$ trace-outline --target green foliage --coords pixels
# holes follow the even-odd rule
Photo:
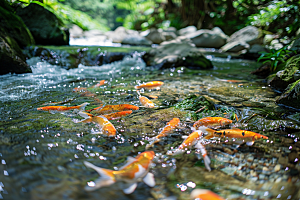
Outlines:
[[[94,20],[88,15],[83,12],[74,9],[67,5],[65,5],[61,3],[56,0],[44,0],[44,3],[38,2],[40,1],[24,0],[17,1],[25,4],[28,5],[31,3],[35,3],[40,5],[47,9],[53,13],[65,24],[75,24],[82,28],[84,30],[93,30],[95,29],[104,31],[108,31],[109,29],[107,25],[106,24],[106,20],[104,19],[100,21],[96,21]]]
[[[263,64],[268,63],[270,63],[271,67],[271,71],[273,72],[277,69],[278,70],[282,68],[284,65],[278,65],[286,60],[285,59],[285,58],[288,53],[293,52],[287,49],[288,46],[286,46],[278,50],[271,49],[270,51],[271,51],[270,53],[266,52],[259,52],[261,55],[258,59],[257,61],[260,62],[258,61],[264,60]],[[278,66],[282,67],[281,68],[277,68]]]
[[[249,21],[249,24],[259,27],[265,30],[282,34],[282,36],[288,35],[289,36],[293,36],[300,26],[300,18],[299,11],[300,1],[290,1],[286,0],[278,1],[275,0],[261,7],[257,13],[253,14],[248,17]]]

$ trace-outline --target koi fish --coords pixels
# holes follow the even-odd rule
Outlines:
[[[136,86],[135,85],[135,89],[139,89],[143,88],[150,89],[160,88],[164,83],[160,81],[151,81],[153,82],[149,82]]]
[[[98,110],[102,108],[103,106],[103,104],[100,105],[100,106],[86,111],[89,112],[90,112],[94,110]]]
[[[87,92],[87,88],[75,87],[74,89],[73,87],[73,92]]]
[[[121,104],[117,105],[107,105],[102,108],[99,110],[94,110],[95,113],[100,114],[105,114],[110,113],[116,111],[134,110],[138,110],[139,108],[140,107],[129,104]]]
[[[146,149],[147,149],[154,146],[155,143],[159,142],[161,137],[163,137],[167,136],[167,134],[171,132],[177,127],[178,127],[179,123],[180,123],[180,119],[178,118],[173,118],[172,120],[167,123],[167,124],[158,135],[154,137],[149,139],[150,143],[146,145]]]
[[[193,200],[226,200],[213,192],[209,190],[203,189],[195,189],[191,192],[190,197],[190,199]]]
[[[82,104],[77,106],[49,106],[41,107],[37,108],[37,110],[48,111],[48,112],[53,111],[65,111],[77,109],[78,110],[83,110],[81,111],[85,110],[86,105],[90,104],[86,102]]]
[[[232,83],[236,83],[245,82],[242,80],[231,80],[223,79],[218,80],[220,81]]]
[[[221,137],[236,138],[246,140],[252,140],[247,142],[247,145],[252,146],[256,139],[260,139],[260,138],[264,139],[268,139],[268,137],[260,134],[250,131],[238,129],[226,129],[217,131],[203,126],[202,126],[197,129],[208,133],[208,135],[203,138],[206,139],[210,139],[214,137]]]
[[[96,189],[114,184],[115,182],[120,181],[126,182],[130,186],[122,191],[126,194],[129,194],[133,192],[137,186],[137,182],[143,181],[144,183],[153,188],[155,185],[154,175],[149,172],[150,165],[155,155],[154,151],[145,151],[134,158],[129,156],[126,164],[117,171],[101,168],[94,165],[86,161],[84,161],[85,166],[93,169],[98,172],[101,177],[94,182],[88,182],[88,186],[85,187],[85,190],[90,191],[96,190]]]
[[[76,99],[74,98],[69,98],[71,99],[62,100],[64,101],[54,102],[44,103],[41,105],[50,105],[63,104],[70,102]]]
[[[109,114],[105,115],[102,116],[106,117],[108,120],[112,120],[120,118],[123,116],[124,116],[128,115],[132,113],[132,110],[126,110],[128,111],[123,111]]]
[[[79,122],[88,123],[92,122],[94,123],[98,126],[100,127],[100,132],[94,132],[91,134],[99,134],[97,133],[108,135],[106,136],[112,137],[116,135],[116,130],[112,123],[106,118],[103,116],[95,116],[89,113],[88,113],[81,111],[78,113],[81,117],[85,118],[83,120],[79,121],[74,120],[75,123],[81,123]]]
[[[106,84],[107,81],[103,80],[100,80],[102,81],[98,81],[100,82],[95,85],[90,87],[91,88],[96,88],[101,86],[105,84]]]
[[[139,100],[142,105],[147,108],[154,108],[155,106],[153,102],[146,97],[144,96],[139,96]]]
[[[209,171],[211,171],[210,164],[210,159],[207,155],[207,153],[204,146],[201,144],[199,140],[202,135],[202,131],[198,130],[193,132],[188,136],[187,137],[179,147],[173,151],[169,151],[168,150],[167,155],[176,155],[184,153],[187,149],[191,149],[195,144],[196,149],[199,149],[203,157],[204,163],[206,167]]]
[[[226,119],[228,118],[218,117],[207,117],[203,118],[195,122],[193,126],[195,129],[199,129],[197,128],[201,126],[212,127],[219,127],[227,125],[232,123],[232,120]]]

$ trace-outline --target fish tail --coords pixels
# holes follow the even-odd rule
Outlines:
[[[205,166],[208,171],[211,171],[210,165],[210,161],[211,163],[209,156],[208,158],[207,152],[204,146],[199,142],[195,145],[195,148],[199,149],[203,157],[203,159]]]
[[[79,105],[79,110],[84,111],[85,111],[85,107],[89,104],[91,104],[86,102],[84,103]]]
[[[146,145],[146,150],[149,149],[149,148],[154,146],[154,144],[160,141],[160,139],[156,137],[152,137],[154,138],[150,138],[149,141],[150,143]]]
[[[202,130],[200,131],[204,132],[208,134],[203,138],[206,139],[210,139],[214,137],[214,132],[216,132],[212,129],[208,128],[204,126],[199,126],[197,130]]]
[[[76,123],[91,123],[93,119],[93,115],[89,113],[82,111],[78,112],[79,115],[85,119],[81,120],[74,119],[72,120]]]
[[[111,185],[116,182],[113,172],[115,171],[107,169],[106,169],[98,167],[86,161],[84,161],[84,165],[89,168],[91,168],[98,172],[101,177],[96,180],[93,182],[87,185],[85,188],[86,191],[92,191],[99,188]]]

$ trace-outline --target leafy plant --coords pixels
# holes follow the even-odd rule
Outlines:
[[[279,66],[280,62],[284,62],[287,54],[293,52],[287,49],[288,46],[286,46],[278,50],[273,49],[269,50],[272,52],[259,52],[261,55],[258,59],[257,61],[260,62],[258,61],[264,60],[263,64],[270,63],[271,67],[271,72],[275,72],[274,71],[279,68],[276,68]]]

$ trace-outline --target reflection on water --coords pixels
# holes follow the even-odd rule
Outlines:
[[[249,72],[257,67],[254,62],[209,56],[215,66],[213,70],[194,71],[182,67],[160,71],[153,71],[145,66],[138,53],[132,56],[108,65],[90,67],[82,65],[75,69],[66,70],[60,67],[41,62],[36,57],[29,60],[33,73],[18,75],[7,74],[0,77],[0,199],[99,199],[99,195],[104,199],[161,199],[171,196],[181,199],[186,199],[193,188],[207,188],[229,199],[299,199],[299,124],[281,117],[284,111],[274,103],[275,93]],[[167,151],[178,146],[183,141],[181,136],[190,134],[194,120],[186,111],[176,110],[171,107],[191,94],[204,95],[214,101],[223,117],[231,117],[235,113],[233,127],[251,130],[268,136],[270,140],[258,140],[251,147],[226,139],[207,141],[206,148],[211,159],[212,172],[208,172],[193,150],[182,156],[174,157],[166,155]],[[140,152],[145,151],[146,140],[157,135],[170,119],[179,117],[183,125],[153,147],[156,156],[150,171],[154,173],[157,184],[153,189],[141,182],[134,193],[128,196],[124,195],[118,184],[88,193],[82,188],[98,177],[97,173],[84,167],[83,160],[104,168],[117,170],[125,164],[128,156],[134,157]],[[108,104],[128,103],[140,107],[139,100],[134,85],[153,80],[164,81],[161,90],[141,90],[141,95],[159,97],[151,99],[157,106],[154,110],[141,107],[130,115],[111,121],[117,130],[116,138],[90,134],[99,127],[91,123],[73,123],[83,118],[72,111],[53,114],[36,110],[36,108],[54,102],[66,101],[62,105],[78,105],[89,101],[88,110],[98,106],[101,102]],[[74,87],[88,88],[98,83],[99,80],[107,80],[107,84],[79,93],[72,92]],[[203,117],[211,115],[213,113],[203,113]]]

